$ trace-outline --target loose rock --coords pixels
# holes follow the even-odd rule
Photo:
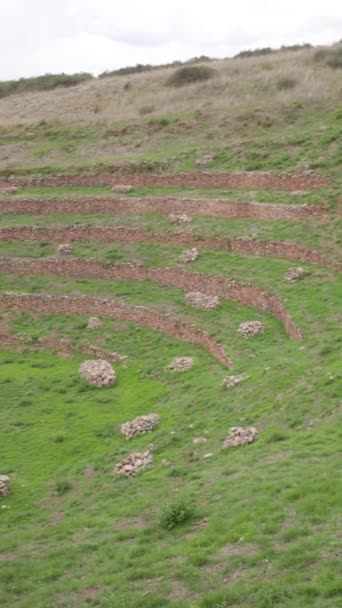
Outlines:
[[[214,158],[210,155],[204,155],[196,160],[196,165],[200,167],[205,166],[207,166],[213,159]]]
[[[236,386],[242,382],[245,378],[243,375],[233,375],[231,376],[225,377],[223,380],[223,388],[226,389]]]
[[[182,214],[178,215],[174,214],[170,214],[168,217],[170,222],[173,224],[179,224],[177,225],[185,224],[191,222],[192,218],[190,217],[186,214]]]
[[[122,475],[126,477],[134,476],[138,473],[146,469],[151,466],[153,462],[153,458],[151,453],[148,449],[147,451],[142,453],[136,452],[132,453],[114,468],[113,475]]]
[[[134,188],[130,185],[127,185],[117,184],[112,187],[112,192],[119,193],[127,193],[132,191],[133,189]]]
[[[238,331],[241,337],[246,338],[265,333],[264,332],[264,326],[260,321],[254,320],[256,321],[249,321],[241,323],[239,327]]]
[[[103,324],[101,320],[97,317],[91,317],[90,319],[89,317],[87,328],[90,329],[95,330],[100,328]]]
[[[174,357],[171,362],[167,369],[173,372],[183,372],[193,367],[194,362],[192,357]]]
[[[79,371],[80,377],[87,382],[96,386],[101,387],[116,384],[116,374],[111,365],[108,361],[102,360],[88,360],[81,364]]]
[[[180,257],[180,261],[186,263],[194,261],[198,258],[199,254],[198,250],[195,248],[193,248],[189,250],[186,250],[182,253]]]
[[[290,282],[295,282],[302,279],[304,277],[305,273],[304,269],[300,267],[290,267],[285,275],[285,279]]]
[[[136,417],[136,418],[121,425],[121,432],[127,439],[131,439],[138,436],[152,431],[159,425],[160,419],[159,415],[152,413],[152,414],[140,416]]]
[[[223,449],[227,448],[244,446],[253,443],[257,439],[258,435],[256,428],[252,427],[232,427],[229,429],[229,433],[225,440],[223,444]]]
[[[0,475],[0,496],[5,497],[9,495],[10,494],[9,485],[10,478],[6,475]]]
[[[198,292],[188,292],[185,297],[185,302],[191,306],[200,309],[205,310],[209,310],[214,309],[218,307],[220,303],[218,296],[212,296]]]
[[[70,244],[66,243],[62,244],[61,243],[58,247],[58,253],[61,255],[68,255],[72,254],[73,250],[72,246]]]

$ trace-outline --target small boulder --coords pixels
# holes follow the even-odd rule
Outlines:
[[[290,267],[286,273],[285,275],[285,279],[289,282],[296,282],[304,277],[305,273],[304,269],[300,267]]]

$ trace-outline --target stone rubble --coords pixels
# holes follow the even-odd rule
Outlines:
[[[73,250],[72,246],[68,243],[63,243],[65,244],[60,244],[58,247],[58,253],[61,255],[68,255],[72,254]]]
[[[87,382],[96,386],[100,387],[112,385],[116,383],[116,374],[111,365],[108,361],[103,360],[99,359],[100,360],[88,360],[82,363],[79,369],[79,373],[81,378]]]
[[[183,251],[180,257],[180,261],[184,263],[192,262],[196,260],[198,258],[199,254],[198,250],[195,248],[188,250]]]
[[[285,275],[285,279],[290,282],[295,282],[302,279],[304,277],[305,273],[304,269],[300,267],[290,267],[286,273]]]
[[[179,225],[186,224],[191,222],[192,218],[190,217],[186,214],[181,214],[179,215],[175,214],[171,214],[168,216],[170,223]]]
[[[121,193],[123,194],[131,192],[133,189],[132,185],[127,185],[117,184],[112,187],[112,192],[117,193]]]
[[[160,419],[159,415],[152,413],[151,414],[139,416],[132,420],[125,423],[121,425],[121,434],[125,436],[128,440],[144,434],[152,431],[159,425]]]
[[[197,159],[196,162],[196,166],[197,166],[201,167],[206,166],[212,162],[213,158],[211,155],[203,155],[203,156]]]
[[[210,310],[214,309],[218,307],[220,303],[218,296],[212,296],[198,292],[188,292],[185,297],[185,303],[193,307],[204,310]]]
[[[229,433],[225,440],[223,444],[223,449],[227,448],[244,446],[253,443],[257,439],[258,435],[256,428],[252,427],[232,427],[229,429]]]
[[[0,497],[5,497],[9,495],[10,494],[9,485],[10,478],[6,475],[0,475]]]
[[[174,357],[171,362],[169,366],[166,368],[170,371],[175,372],[184,372],[193,367],[194,362],[192,357]]]
[[[240,336],[244,338],[247,338],[261,334],[264,332],[264,326],[260,321],[254,320],[256,321],[249,321],[240,323],[238,331]]]
[[[225,377],[223,380],[223,388],[226,389],[236,386],[241,383],[245,379],[244,375],[233,375],[231,376]]]
[[[88,321],[88,323],[87,328],[90,329],[95,330],[101,328],[103,324],[101,320],[97,317],[90,317]]]
[[[141,453],[137,452],[132,453],[121,462],[116,465],[113,472],[113,475],[122,475],[128,477],[135,476],[136,474],[141,472],[149,467],[153,464],[153,458],[151,453],[148,449],[147,451]]]

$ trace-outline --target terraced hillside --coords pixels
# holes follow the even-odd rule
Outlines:
[[[232,104],[231,113],[216,101],[215,114],[202,108],[232,70],[240,69],[238,112],[251,116],[265,111],[253,109],[259,94],[251,97],[250,85],[288,64],[288,53],[265,59],[228,60],[216,67],[223,72],[216,84],[191,85],[191,139],[178,126],[188,120],[167,108],[168,131],[161,139],[166,158],[162,158],[155,130],[151,135],[149,154],[132,153],[132,132],[151,130],[145,115],[117,117],[114,125],[105,112],[94,125],[87,116],[71,114],[63,127],[47,115],[48,124],[39,124],[32,95],[16,96],[15,106],[18,116],[26,109],[25,124],[10,125],[8,98],[0,103],[3,162],[0,182],[0,273],[1,411],[0,474],[9,477],[1,482],[0,586],[1,607],[40,608],[95,606],[102,608],[225,608],[229,606],[253,608],[300,608],[308,602],[315,608],[335,608],[339,605],[338,484],[339,410],[341,379],[338,353],[341,342],[339,302],[341,294],[340,207],[340,112],[332,101],[337,86],[330,68],[311,64],[311,51],[299,52],[296,70],[312,70],[330,88],[330,97],[316,84],[307,95],[305,117],[293,90],[268,108],[269,121],[250,121],[243,138],[236,123],[237,104]],[[81,131],[94,140],[77,161],[63,164],[56,151],[39,166],[33,159],[37,145],[50,129],[62,145]],[[99,160],[100,135],[112,129],[118,134],[122,156]],[[84,361],[106,360],[109,364],[98,382],[109,386],[97,386],[85,381]],[[162,70],[135,81],[146,98],[167,75]],[[225,120],[235,125],[229,139],[222,141],[215,125]],[[98,85],[94,82],[77,87],[77,95]],[[230,150],[237,150],[236,164],[230,160]],[[250,165],[257,149],[258,166]],[[154,110],[154,121],[166,120]],[[116,86],[114,77],[104,87]]]

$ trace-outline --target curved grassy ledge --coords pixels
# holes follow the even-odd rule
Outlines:
[[[228,369],[232,369],[233,365],[231,360],[220,345],[211,339],[209,335],[190,324],[167,314],[162,314],[156,310],[148,309],[144,307],[129,305],[109,298],[94,298],[86,296],[78,297],[57,297],[45,295],[19,294],[7,293],[0,295],[0,309],[9,308],[38,314],[47,313],[53,313],[97,315],[110,318],[133,322],[167,334],[182,341],[191,343],[202,347]]]
[[[152,234],[145,230],[138,228],[117,228],[90,226],[68,226],[54,225],[48,228],[24,226],[5,228],[0,227],[0,240],[40,241],[45,240],[59,243],[64,242],[135,243],[151,243],[181,245],[231,252],[253,257],[261,257],[266,256],[277,257],[309,263],[323,265],[334,270],[342,270],[342,265],[321,252],[306,248],[296,242],[286,241],[262,240],[247,238],[234,239],[221,237],[210,237],[199,235],[195,235],[190,232]]]
[[[328,185],[327,177],[316,174],[273,174],[269,172],[240,172],[236,173],[216,172],[193,172],[164,174],[136,173],[123,173],[124,168],[113,174],[94,175],[68,175],[33,177],[20,177],[0,181],[0,188],[5,188],[9,186],[38,185],[51,185],[55,186],[64,185],[113,185],[118,184],[140,186],[181,186],[198,188],[203,187],[216,187],[231,188],[276,189],[288,191],[305,190],[310,190]]]
[[[293,205],[234,201],[222,199],[199,199],[147,197],[142,198],[114,197],[88,197],[84,198],[69,198],[65,200],[50,198],[39,199],[27,198],[5,199],[0,201],[0,213],[17,214],[122,214],[160,213],[165,215],[176,214],[183,214],[238,219],[269,220],[301,221],[315,217],[326,217],[329,213],[328,208],[322,205]]]
[[[0,258],[0,272],[8,274],[38,274],[58,276],[116,279],[139,281],[147,280],[160,284],[188,291],[198,291],[249,306],[271,314],[280,320],[290,338],[297,340],[302,338],[301,332],[292,319],[288,312],[284,309],[280,299],[276,296],[265,291],[260,287],[246,283],[239,283],[221,276],[195,272],[182,271],[176,268],[149,268],[127,264],[120,264],[106,267],[98,261],[73,258],[49,258],[41,259],[19,258]]]

